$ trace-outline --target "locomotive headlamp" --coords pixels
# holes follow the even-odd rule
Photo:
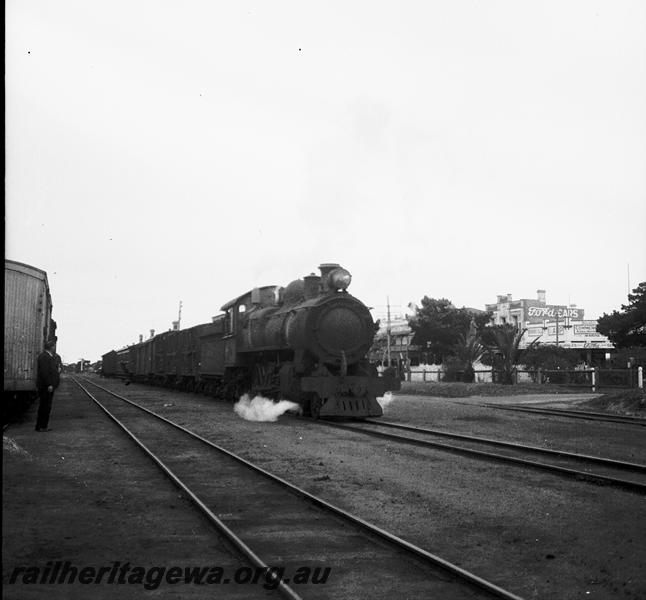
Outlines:
[[[343,290],[347,289],[350,284],[351,280],[351,275],[346,269],[340,268],[335,268],[330,274],[329,279],[331,288],[337,290]]]

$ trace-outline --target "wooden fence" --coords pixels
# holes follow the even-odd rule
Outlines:
[[[564,370],[531,370],[515,369],[513,373],[514,383],[522,383],[556,384],[571,387],[589,388],[593,390],[601,388],[643,388],[643,367],[629,369],[605,369],[599,368]],[[437,382],[444,381],[447,373],[440,368],[433,368],[436,366],[419,366],[410,368],[404,375],[405,380],[411,382]],[[503,381],[503,372],[491,369],[474,371],[475,383],[498,383]],[[451,371],[451,377],[459,381],[463,372],[457,371]]]

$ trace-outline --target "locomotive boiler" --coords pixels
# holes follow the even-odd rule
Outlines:
[[[387,391],[399,389],[399,379],[379,376],[366,357],[375,335],[375,324],[366,305],[348,293],[352,275],[338,264],[321,264],[320,275],[313,274],[291,282],[286,287],[268,286],[253,289],[222,306],[222,313],[210,323],[179,331],[170,331],[126,349],[128,369],[134,379],[208,393],[222,397],[238,397],[243,393],[291,400],[300,404],[305,413],[314,417],[337,416],[365,417],[382,415],[382,409],[376,399]]]

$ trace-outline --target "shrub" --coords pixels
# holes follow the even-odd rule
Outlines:
[[[527,370],[534,370],[538,369],[545,370],[574,369],[581,361],[579,350],[573,349],[569,349],[553,345],[539,345],[526,350],[522,353],[521,360]]]

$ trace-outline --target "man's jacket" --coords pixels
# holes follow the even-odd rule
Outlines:
[[[37,386],[39,389],[46,388],[51,385],[55,388],[57,388],[60,382],[60,377],[56,361],[54,356],[50,355],[47,351],[43,351],[38,357],[37,368]]]

